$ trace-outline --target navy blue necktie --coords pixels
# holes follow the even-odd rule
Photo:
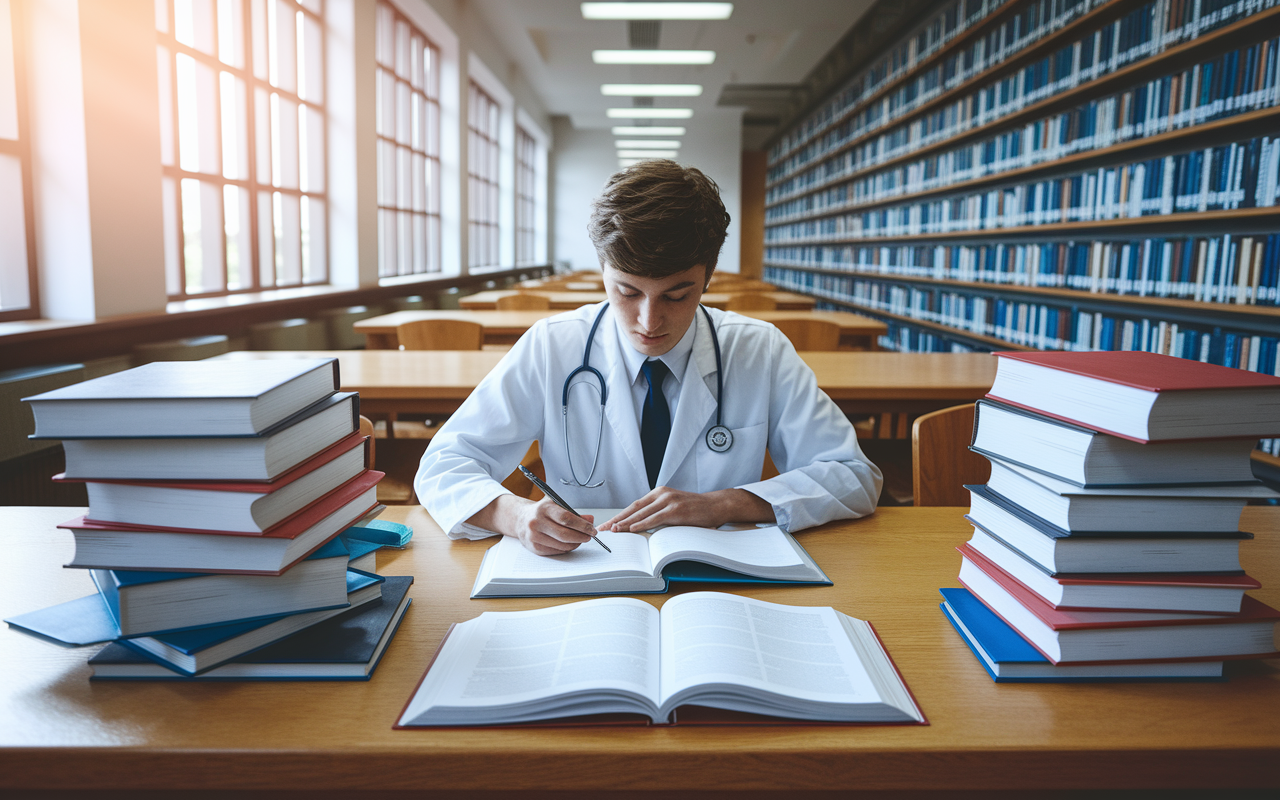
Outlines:
[[[647,360],[642,366],[642,370],[648,382],[648,388],[643,407],[640,434],[648,481],[651,489],[655,487],[663,459],[671,427],[671,419],[669,407],[662,389],[663,380],[671,372],[661,360]]]

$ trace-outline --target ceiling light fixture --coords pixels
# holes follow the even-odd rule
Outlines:
[[[681,126],[614,126],[611,130],[612,135],[617,136],[682,136],[686,134],[686,128]]]
[[[676,158],[678,154],[678,150],[617,150],[618,158]]]
[[[651,140],[615,140],[615,146],[620,149],[668,149],[679,148],[682,144],[677,140],[667,140],[663,139]]]
[[[592,57],[595,64],[641,65],[704,65],[714,63],[716,54],[709,50],[593,50]]]
[[[593,20],[724,20],[731,16],[733,9],[733,3],[725,2],[583,2],[580,7],[584,19]]]
[[[690,119],[693,115],[693,110],[688,108],[655,108],[651,107],[641,108],[609,108],[606,112],[608,118],[613,119]]]
[[[603,84],[601,88],[601,94],[608,96],[668,97],[693,97],[700,96],[703,92],[703,86],[695,84]]]

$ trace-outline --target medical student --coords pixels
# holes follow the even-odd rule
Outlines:
[[[714,183],[699,171],[665,160],[648,160],[615,174],[594,203],[589,230],[602,266],[607,303],[586,306],[537,322],[440,429],[424,455],[415,482],[418,498],[451,538],[478,538],[500,534],[516,537],[535,554],[553,555],[573,550],[597,532],[593,522],[571,514],[545,498],[536,502],[512,494],[501,485],[536,439],[549,486],[574,509],[623,509],[608,520],[593,520],[601,530],[641,531],[662,525],[718,526],[735,522],[774,522],[789,531],[873,513],[881,486],[881,473],[862,453],[850,422],[818,387],[814,375],[782,333],[768,323],[698,305],[712,275],[730,220]],[[766,448],[781,474],[760,480]]]

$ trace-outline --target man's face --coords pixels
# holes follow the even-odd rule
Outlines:
[[[646,278],[625,273],[605,264],[603,271],[605,289],[613,311],[634,348],[646,357],[658,357],[670,350],[681,340],[694,318],[707,281],[706,267],[699,265],[665,278]]]

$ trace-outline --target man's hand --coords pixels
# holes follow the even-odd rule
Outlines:
[[[628,506],[611,519],[599,526],[599,530],[634,532],[649,530],[660,526],[683,525],[712,528],[735,522],[774,522],[775,518],[771,504],[751,493],[741,489],[728,489],[707,493],[686,492],[662,486],[654,489]]]
[[[467,521],[471,524],[516,538],[529,550],[539,555],[557,555],[569,552],[590,540],[595,533],[594,516],[579,517],[563,509],[545,497],[537,502],[507,494],[500,496]]]

